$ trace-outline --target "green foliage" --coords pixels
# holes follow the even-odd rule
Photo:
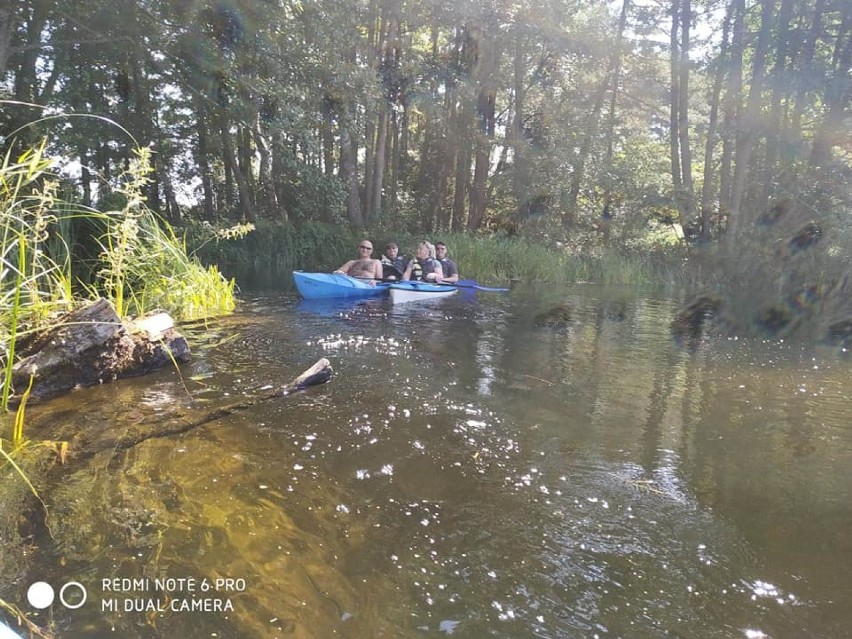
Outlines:
[[[410,258],[421,240],[442,241],[448,245],[450,255],[457,263],[462,277],[480,280],[484,283],[498,283],[513,280],[532,282],[564,283],[590,281],[611,284],[640,285],[674,285],[682,281],[682,254],[680,245],[644,244],[631,250],[611,249],[593,254],[573,251],[563,246],[548,247],[524,239],[495,235],[452,233],[427,235],[383,228],[356,234],[346,228],[314,223],[297,226],[260,222],[257,231],[239,240],[221,244],[202,241],[211,232],[203,225],[192,225],[186,229],[187,244],[199,246],[198,254],[206,262],[214,262],[252,288],[287,288],[293,285],[290,274],[293,270],[329,271],[355,256],[354,248],[362,237],[371,239],[376,249],[374,256],[378,257],[388,242],[393,241],[399,245],[401,254]]]
[[[555,283],[594,282],[605,284],[653,286],[670,286],[682,282],[682,258],[679,250],[673,251],[661,246],[636,252],[619,249],[601,250],[593,253],[572,251],[558,246],[550,248],[520,239],[495,236],[477,236],[454,234],[436,238],[447,243],[450,254],[459,267],[462,278],[471,278],[486,282],[500,282],[517,279],[521,281]]]
[[[144,205],[142,190],[147,182],[146,176],[150,169],[147,149],[139,149],[119,191],[125,204],[122,210],[103,213],[106,229],[99,241],[102,266],[98,273],[99,285],[111,300],[119,316],[140,315],[158,309],[166,310],[180,319],[195,319],[233,310],[233,282],[226,281],[214,266],[204,268],[198,260],[187,254],[186,248],[169,224],[153,215]],[[240,232],[232,230],[232,235]]]
[[[184,245],[168,224],[154,216],[145,205],[142,192],[147,183],[148,150],[139,150],[116,191],[124,208],[103,213],[62,201],[57,194],[57,180],[49,173],[53,162],[45,158],[43,144],[13,159],[8,151],[0,168],[0,341],[3,375],[0,408],[7,409],[12,390],[10,383],[19,336],[43,326],[88,297],[104,294],[111,300],[120,316],[139,315],[155,309],[166,310],[178,319],[191,319],[230,311],[234,308],[233,282],[225,279],[215,267],[204,267],[197,258],[187,255]],[[80,225],[93,229],[100,229],[97,244],[101,252],[94,257],[97,265],[89,270],[98,276],[83,286],[73,274],[78,257],[73,228]]]

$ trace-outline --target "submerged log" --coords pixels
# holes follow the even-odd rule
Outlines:
[[[21,343],[19,353],[22,358],[13,368],[12,382],[16,395],[20,395],[33,380],[30,401],[39,401],[79,386],[90,386],[122,378],[142,375],[163,367],[189,361],[190,351],[186,340],[176,331],[170,318],[165,313],[140,321],[139,326],[123,324],[110,303],[103,298],[87,307],[68,313],[46,330]]]
[[[198,427],[272,399],[282,398],[310,387],[324,383],[330,380],[333,374],[333,368],[327,358],[322,358],[289,383],[279,387],[265,390],[259,394],[248,399],[225,405],[189,419],[178,419],[164,425],[159,418],[154,422],[140,425],[146,430],[126,431],[115,431],[115,436],[104,440],[100,440],[97,444],[72,453],[76,460],[86,459],[104,451],[116,452],[129,449],[145,441],[156,438],[169,437],[186,433]]]

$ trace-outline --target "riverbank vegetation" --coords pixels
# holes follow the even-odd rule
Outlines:
[[[113,183],[132,159],[134,145],[99,118],[41,118],[42,113],[86,113],[111,118],[153,150],[151,178],[143,189],[148,206],[171,225],[284,224],[313,231],[321,225],[413,237],[452,236],[458,261],[470,259],[472,274],[506,275],[511,259],[496,266],[466,244],[465,234],[489,237],[525,256],[544,250],[547,264],[566,264],[566,278],[641,279],[658,276],[656,240],[675,234],[670,253],[677,268],[659,275],[667,282],[684,267],[697,288],[755,287],[762,291],[784,291],[773,304],[816,282],[821,292],[836,290],[852,257],[850,233],[849,74],[852,63],[852,26],[843,1],[712,0],[698,5],[684,0],[647,7],[627,0],[607,6],[573,0],[547,1],[528,7],[509,2],[322,3],[305,6],[235,1],[115,3],[99,0],[62,5],[25,0],[0,16],[0,77],[11,101],[2,111],[4,127],[19,132],[3,144],[23,150],[47,134],[52,154],[66,159],[69,181],[83,205],[102,210]],[[808,251],[820,266],[795,265],[781,283],[774,271],[789,267],[774,251],[811,228]],[[283,244],[278,260],[309,269],[324,256],[349,257],[347,246],[326,243],[313,255]],[[243,260],[262,272],[268,263],[252,250],[267,237],[251,240]],[[519,276],[562,277],[560,270],[540,267]]]
[[[206,267],[195,257],[188,254],[185,245],[169,225],[146,207],[142,193],[148,181],[149,161],[147,149],[138,149],[111,191],[113,208],[102,211],[89,208],[62,193],[63,180],[52,171],[53,160],[46,157],[44,143],[15,158],[9,150],[0,169],[0,329],[4,375],[0,396],[3,410],[9,407],[11,369],[18,340],[38,330],[87,300],[105,296],[112,304],[120,317],[140,316],[152,310],[165,310],[180,319],[193,319],[234,309],[233,282],[222,277],[215,266]]]
[[[354,248],[365,233],[374,242],[376,258],[392,240],[399,245],[401,255],[412,256],[418,243],[425,238],[447,244],[452,258],[458,263],[464,277],[493,283],[515,281],[562,283],[589,281],[605,284],[680,288],[688,279],[684,269],[685,252],[674,231],[662,232],[656,237],[650,236],[631,248],[600,247],[585,251],[571,251],[544,245],[522,237],[508,237],[503,234],[470,233],[449,231],[430,235],[417,235],[403,229],[378,228],[369,230],[312,222],[296,225],[260,221],[255,232],[233,242],[208,244],[200,247],[198,253],[203,261],[218,264],[228,274],[254,288],[285,289],[292,286],[291,272],[295,270],[328,271],[353,258]],[[201,244],[196,238],[210,232],[202,226],[194,225],[188,228],[187,240],[190,245]]]

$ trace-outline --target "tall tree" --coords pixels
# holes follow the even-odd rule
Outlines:
[[[827,164],[831,156],[831,148],[840,139],[844,131],[844,122],[852,96],[852,87],[850,87],[850,73],[852,69],[852,12],[844,12],[836,37],[832,57],[832,71],[827,79],[824,94],[825,113],[813,142],[810,161],[813,166],[821,167]]]
[[[630,8],[630,0],[623,0],[618,22],[615,41],[612,54],[613,60],[611,67],[610,98],[606,126],[606,147],[603,165],[606,175],[604,182],[604,202],[601,214],[601,221],[605,242],[608,242],[609,224],[613,216],[612,203],[614,184],[613,175],[614,171],[613,162],[613,154],[616,135],[615,129],[617,104],[620,90],[623,53],[623,44],[628,12]]]
[[[16,27],[17,17],[17,13],[16,9],[22,6],[20,2],[15,2],[15,0],[0,0],[0,77],[5,76],[12,39],[12,35]]]
[[[671,85],[670,122],[670,157],[675,201],[682,223],[691,221],[694,209],[694,194],[689,127],[690,30],[692,19],[691,0],[675,0],[672,4],[672,14],[670,36],[670,63]]]
[[[714,216],[714,195],[716,191],[714,164],[718,133],[718,122],[722,89],[726,70],[729,65],[730,32],[733,19],[734,6],[732,2],[726,8],[719,54],[715,61],[715,72],[712,90],[710,97],[710,108],[705,146],[702,187],[700,201],[699,236],[703,241],[707,241],[711,234],[711,220]]]
[[[759,132],[764,130],[760,123],[760,114],[765,76],[766,59],[770,41],[775,0],[761,0],[761,16],[758,28],[757,42],[753,54],[752,69],[748,99],[743,116],[738,120],[735,154],[736,161],[731,189],[731,200],[730,219],[728,227],[729,240],[735,243],[739,238],[739,232],[744,226],[742,218],[744,214],[743,204],[747,179],[750,171],[752,155]]]

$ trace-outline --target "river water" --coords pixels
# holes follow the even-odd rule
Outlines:
[[[852,613],[852,359],[837,350],[789,343],[710,338],[691,351],[674,343],[668,328],[678,302],[661,296],[577,286],[479,294],[393,308],[385,300],[311,306],[286,293],[245,297],[235,315],[186,329],[194,352],[193,361],[181,369],[78,391],[30,411],[32,439],[65,439],[78,454],[51,471],[51,485],[44,490],[49,531],[34,540],[30,582],[20,584],[23,603],[29,583],[40,579],[65,590],[63,599],[33,618],[63,637],[405,638],[412,637],[657,637],[808,638],[849,636]],[[320,357],[329,358],[336,372],[331,382],[282,399],[261,402],[178,435],[152,436],[125,450],[111,445],[119,434],[151,435],[294,378]],[[558,304],[568,309],[557,325],[538,325],[535,316]]]

